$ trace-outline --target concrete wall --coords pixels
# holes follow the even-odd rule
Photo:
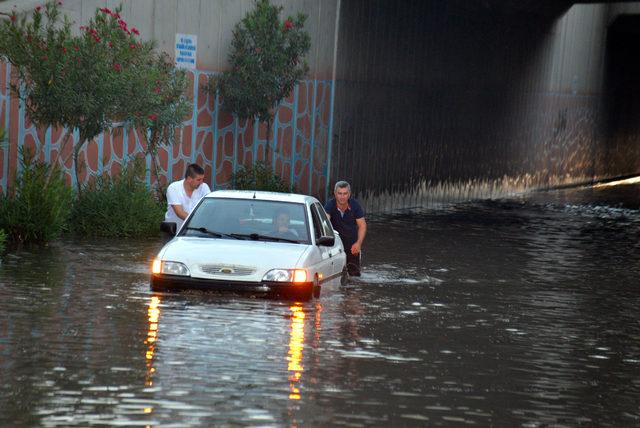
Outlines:
[[[113,0],[106,1],[92,0],[65,0],[63,10],[78,23],[84,23],[93,16],[96,8],[103,7],[113,8],[122,3],[123,7],[123,16],[126,21],[140,30],[143,38],[152,38],[158,41],[158,48],[173,55],[176,33],[194,34],[198,36],[198,54],[197,69],[219,71],[227,68],[227,57],[234,27],[254,5],[254,0],[127,0],[123,1]],[[271,3],[283,7],[282,18],[302,12],[308,15],[306,27],[312,37],[312,46],[308,59],[311,71],[309,79],[330,79],[333,64],[334,28],[337,10],[337,0],[275,0]]]

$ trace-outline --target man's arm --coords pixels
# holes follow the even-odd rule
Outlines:
[[[171,205],[171,206],[176,214],[180,219],[185,220],[188,215],[188,213],[183,209],[182,205],[178,204],[174,204],[176,205]]]
[[[351,254],[355,255],[359,254],[361,249],[362,244],[366,235],[367,225],[364,217],[356,218],[356,224],[358,231],[358,240],[352,245],[351,250]]]

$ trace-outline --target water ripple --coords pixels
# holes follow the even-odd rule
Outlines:
[[[161,244],[159,240],[63,240],[46,247],[8,252],[0,266],[0,426],[273,426],[296,425],[321,426],[459,426],[636,426],[640,421],[640,329],[637,279],[640,275],[640,213],[635,189],[582,189],[543,193],[510,200],[477,202],[371,219],[363,256],[364,274],[344,287],[325,287],[321,300],[299,303],[211,293],[154,294],[149,291],[147,271],[151,260]]]

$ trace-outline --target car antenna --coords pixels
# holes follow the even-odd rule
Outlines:
[[[256,192],[254,189],[254,192],[253,199],[256,199]]]

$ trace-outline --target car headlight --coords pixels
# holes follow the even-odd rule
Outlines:
[[[163,261],[155,259],[153,263],[152,272],[154,274],[162,274],[184,276],[189,276],[190,274],[189,270],[185,264],[179,262]]]
[[[277,282],[303,283],[307,281],[307,275],[305,269],[272,269],[265,274],[262,281]]]

